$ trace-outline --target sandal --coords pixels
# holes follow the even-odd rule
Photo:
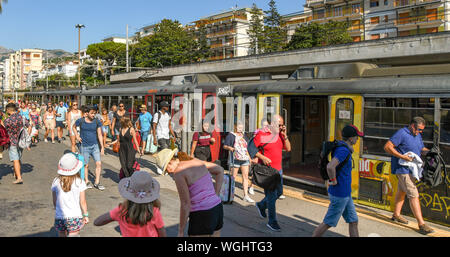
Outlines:
[[[13,183],[14,184],[23,184],[23,180],[21,178],[20,180],[16,179]]]

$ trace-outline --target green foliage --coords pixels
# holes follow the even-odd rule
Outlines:
[[[206,26],[201,26],[203,27],[200,27],[197,34],[198,34],[197,38],[198,46],[198,57],[200,61],[204,61],[209,59],[208,58],[212,55],[212,52],[210,46],[208,45],[207,36]]]
[[[263,49],[264,49],[264,28],[263,19],[261,18],[263,14],[261,10],[259,9],[255,3],[254,3],[250,12],[251,14],[249,29],[247,32],[248,36],[249,34],[250,44],[250,50],[252,54],[261,54]]]
[[[271,52],[282,51],[287,41],[287,31],[281,27],[281,16],[278,11],[276,5],[276,1],[272,0],[269,3],[269,10],[264,12],[266,15],[264,19],[265,26],[264,27],[264,34],[265,42],[263,47],[265,53]]]
[[[347,30],[350,24],[346,22],[331,21],[323,24],[315,23],[311,23],[307,25],[303,25],[296,29],[295,32],[290,41],[284,49],[290,50],[308,48],[316,47],[321,46],[341,44],[352,42],[352,39]]]
[[[117,65],[121,66],[126,63],[126,45],[121,43],[109,42],[98,43],[89,45],[87,49],[87,54],[91,56],[94,59],[99,59],[107,61],[108,66],[112,66],[115,61]]]
[[[187,32],[178,21],[174,21],[167,19],[165,19],[155,26],[155,34],[140,39],[139,43],[133,46],[131,51],[133,66],[142,67],[160,67],[190,63],[198,60],[202,57],[199,51],[199,44],[192,33]]]

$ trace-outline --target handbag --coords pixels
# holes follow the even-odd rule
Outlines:
[[[259,164],[256,164],[252,165],[252,174],[253,176],[252,181],[257,185],[266,190],[273,191],[281,181],[281,176],[278,170],[266,165],[257,163]]]
[[[262,164],[259,163],[252,165],[251,169],[252,177],[253,175],[252,181],[257,185],[266,190],[273,191],[281,181],[281,176],[279,172],[275,168]],[[261,147],[262,153],[264,156],[264,147],[269,143],[267,143]],[[272,139],[276,137],[274,135],[274,137]],[[271,142],[272,140],[268,141]]]
[[[113,152],[118,153],[120,148],[120,142],[118,139],[117,142],[113,144]]]

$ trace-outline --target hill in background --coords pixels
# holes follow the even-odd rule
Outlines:
[[[44,60],[47,56],[46,54],[48,53],[48,57],[49,59],[61,57],[66,57],[73,56],[74,54],[61,49],[57,49],[49,50],[42,49],[44,53],[43,54]],[[8,49],[4,47],[0,46],[0,62],[1,62],[8,58],[11,53],[15,52],[16,51],[12,49]]]

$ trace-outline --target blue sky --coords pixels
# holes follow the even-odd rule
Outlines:
[[[24,48],[61,49],[71,52],[78,51],[78,36],[75,24],[81,23],[87,26],[82,30],[81,47],[84,48],[93,43],[101,42],[102,39],[112,35],[126,36],[126,24],[129,24],[129,36],[143,26],[158,22],[162,19],[177,19],[183,24],[189,23],[201,17],[220,11],[228,9],[236,5],[240,7],[251,7],[252,3],[256,3],[262,10],[267,10],[269,0],[143,0],[130,0],[126,1],[112,0],[10,0],[3,7],[3,12],[0,16],[0,46],[16,50]],[[295,12],[302,11],[305,0],[276,0],[277,6],[279,11],[282,15]]]

